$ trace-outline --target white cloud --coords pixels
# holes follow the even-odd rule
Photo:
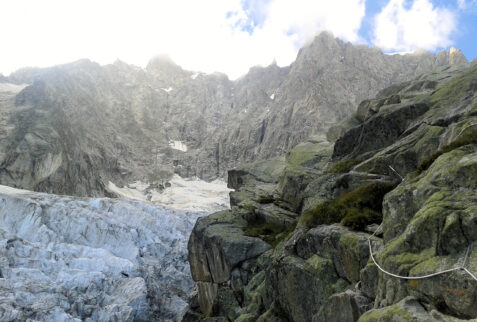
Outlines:
[[[46,66],[67,62],[82,58],[89,58],[102,64],[111,63],[117,58],[136,65],[145,66],[150,58],[157,54],[166,52],[179,64],[187,69],[209,72],[222,71],[235,78],[247,72],[248,68],[254,65],[268,65],[275,58],[280,65],[286,65],[293,61],[299,48],[318,31],[326,29],[332,31],[335,36],[354,42],[359,41],[358,32],[365,13],[365,0],[283,0],[255,1],[248,11],[244,9],[242,0],[206,0],[202,1],[186,0],[163,1],[159,0],[105,0],[101,1],[87,0],[80,1],[68,0],[16,0],[0,2],[0,37],[2,45],[0,52],[0,72],[7,73],[27,65]],[[261,17],[252,33],[244,28],[254,14]]]
[[[365,0],[352,1],[346,0],[324,1],[294,0],[296,1],[280,0],[275,0],[270,3],[268,11],[269,16],[264,28],[268,28],[283,33],[293,31],[299,39],[305,40],[313,36],[319,30],[327,30],[331,31],[338,37],[351,41],[356,41],[359,39],[358,34],[362,20],[365,14]]]
[[[457,0],[457,4],[459,9],[464,10],[470,8],[474,6],[477,6],[477,0]]]
[[[428,0],[414,0],[409,8],[406,4],[406,0],[390,0],[389,2],[376,17],[375,21],[374,36],[374,44],[386,50],[407,51],[412,51],[416,49],[421,49],[434,50],[441,47],[445,47],[451,44],[450,36],[456,29],[456,18],[453,12],[444,8],[437,8]]]

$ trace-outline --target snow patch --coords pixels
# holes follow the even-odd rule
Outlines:
[[[204,181],[197,178],[187,179],[181,177],[175,173],[170,182],[172,186],[167,188],[161,193],[153,193],[151,201],[154,203],[166,206],[172,209],[194,211],[204,211],[211,212],[229,209],[229,192],[233,190],[228,188],[225,181],[218,179],[211,182]]]
[[[187,145],[181,141],[180,141],[173,140],[169,141],[169,146],[174,149],[184,152],[187,152]]]
[[[150,185],[141,181],[137,181],[122,188],[116,186],[113,182],[109,182],[108,186],[108,190],[116,194],[122,198],[136,200],[149,201],[155,204],[162,205],[172,209],[185,211],[204,212],[209,213],[229,209],[230,200],[229,199],[229,192],[233,190],[228,188],[226,182],[220,179],[209,182],[204,181],[197,178],[185,179],[176,174],[169,180],[170,186],[161,191],[154,189],[148,189]]]
[[[5,92],[15,94],[19,93],[22,90],[26,87],[30,85],[28,84],[18,84],[20,85],[9,83],[0,83],[0,92]]]
[[[168,93],[174,89],[171,87],[167,87],[169,88],[162,88],[160,89]]]
[[[121,188],[115,185],[113,182],[109,181],[107,187],[109,191],[114,193],[118,195],[120,197],[126,199],[139,200],[144,201],[148,201],[144,191],[146,189],[142,190],[134,188],[125,187]]]
[[[30,191],[21,189],[13,188],[8,186],[0,185],[0,194],[14,194],[18,195],[23,194],[27,194],[31,193]]]
[[[191,79],[195,79],[201,74],[199,73],[195,73],[191,75]]]
[[[270,94],[270,99],[273,100],[274,100],[275,96],[274,92],[271,96]]]
[[[415,52],[411,51],[403,51],[401,52],[388,52],[383,54],[387,55],[391,55],[389,56],[398,55],[402,55],[415,54]]]

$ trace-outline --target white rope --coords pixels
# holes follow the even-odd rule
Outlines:
[[[463,270],[467,272],[471,277],[477,281],[477,277],[466,268],[464,266]]]
[[[463,267],[465,267],[468,259],[468,257],[471,247],[472,243],[467,249],[464,259],[462,266]]]
[[[472,123],[470,124],[464,128],[462,128],[460,132],[456,137],[457,138],[467,129],[476,125],[477,125],[477,123]]]
[[[378,263],[374,256],[371,242],[371,238],[375,236],[379,229],[382,227],[383,223],[382,222],[379,226],[369,238],[368,236],[368,241],[370,256],[373,262],[379,270],[387,275],[397,278],[408,280],[418,280],[432,277],[448,273],[459,270],[463,270],[470,275],[473,279],[477,281],[477,277],[465,267],[467,263],[468,258],[473,245],[473,243],[469,245],[466,251],[462,265],[449,269],[421,276],[404,276],[395,274],[388,271],[382,268]],[[404,179],[392,166],[388,165],[391,170],[398,175],[402,182]],[[477,125],[477,124],[472,124],[472,125]]]
[[[467,259],[471,249],[472,245],[469,245],[466,252],[463,263],[461,266],[445,270],[430,274],[421,276],[405,276],[394,274],[382,268],[377,262],[374,256],[372,249],[371,238],[374,237],[378,230],[382,227],[382,223],[368,239],[368,242],[370,254],[372,260],[378,269],[387,275],[402,279],[409,280],[418,280],[428,278],[458,270],[463,270],[468,273],[471,277],[477,281],[477,277],[473,274],[465,267]]]
[[[398,175],[402,182],[404,179],[394,168],[389,165],[388,165],[391,170]]]

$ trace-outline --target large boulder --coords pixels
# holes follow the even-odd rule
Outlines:
[[[246,221],[231,211],[223,211],[198,220],[190,237],[188,246],[189,252],[189,260],[193,279],[199,283],[199,300],[202,311],[206,312],[210,310],[217,296],[218,284],[224,283],[229,281],[233,268],[240,263],[248,259],[255,258],[270,248],[267,243],[258,238],[245,236],[243,229],[246,225]]]
[[[359,291],[346,290],[345,292],[334,294],[329,298],[328,302],[324,305],[319,313],[313,317],[313,322],[330,321],[354,322],[358,320],[361,315],[372,308],[372,301]]]
[[[444,154],[437,159],[429,169],[416,178],[404,182],[387,196],[384,203],[384,249],[377,255],[385,269],[396,274],[414,276],[430,274],[462,265],[467,250],[477,239],[477,199],[475,195],[477,170],[477,146],[467,145]],[[449,312],[459,316],[477,318],[477,289],[472,286],[475,282],[465,271],[461,270],[414,282],[408,282],[384,275],[380,277],[380,287],[377,295],[378,301],[382,305],[395,303],[410,293],[419,299],[429,300]],[[468,255],[467,268],[475,272],[477,268],[477,258],[474,250]]]
[[[363,314],[358,321],[361,322],[383,322],[394,321],[398,322],[417,321],[438,321],[453,322],[464,321],[451,316],[447,316],[434,309],[425,306],[415,298],[411,297],[407,297],[396,304],[379,309],[373,309]]]
[[[365,267],[369,259],[368,234],[364,233],[350,231],[350,230],[337,224],[333,225],[322,225],[312,229],[304,233],[299,234],[297,238],[290,240],[288,247],[292,245],[296,254],[302,258],[307,259],[315,255],[331,260],[338,275],[350,283],[357,283],[360,279],[360,270]]]
[[[274,299],[287,316],[293,321],[311,321],[313,317],[326,302],[329,296],[336,292],[342,291],[349,285],[337,275],[332,261],[321,257],[317,255],[315,255],[306,260],[292,256],[287,256],[276,262],[267,272],[267,277],[266,284],[268,296]]]
[[[334,147],[333,158],[338,158],[347,155],[358,155],[367,152],[381,149],[393,143],[402,135],[414,119],[423,114],[429,109],[429,105],[423,101],[419,103],[405,104],[399,105],[384,113],[379,113],[368,119],[362,124],[350,130],[337,140]]]

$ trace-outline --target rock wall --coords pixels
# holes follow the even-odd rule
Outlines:
[[[189,241],[189,257],[192,275],[198,286],[198,306],[189,310],[184,321],[200,318],[205,321],[456,321],[477,319],[477,280],[461,269],[419,280],[407,280],[394,277],[381,272],[370,258],[369,240],[376,260],[385,270],[405,277],[418,277],[463,266],[477,276],[477,204],[475,192],[477,179],[477,64],[467,67],[446,67],[404,83],[394,85],[381,91],[376,98],[361,103],[356,114],[331,128],[332,136],[339,136],[334,144],[321,137],[315,137],[289,151],[284,158],[243,165],[229,172],[229,186],[236,189],[231,195],[231,210],[199,219]]]
[[[267,67],[252,67],[247,75],[233,82],[220,73],[208,75],[184,70],[166,57],[156,57],[143,69],[120,62],[104,66],[85,60],[45,69],[28,68],[20,70],[0,81],[0,124],[6,125],[0,129],[0,184],[37,191],[82,196],[113,196],[107,188],[109,180],[120,186],[136,181],[151,182],[166,173],[176,173],[184,177],[196,176],[209,180],[226,175],[227,170],[241,163],[275,157],[284,153],[312,135],[324,134],[331,125],[351,114],[357,104],[392,83],[404,81],[442,65],[467,63],[459,51],[405,55],[385,55],[379,49],[345,43],[325,32],[319,35],[309,44],[300,50],[296,60],[291,66],[282,68],[274,64]]]

